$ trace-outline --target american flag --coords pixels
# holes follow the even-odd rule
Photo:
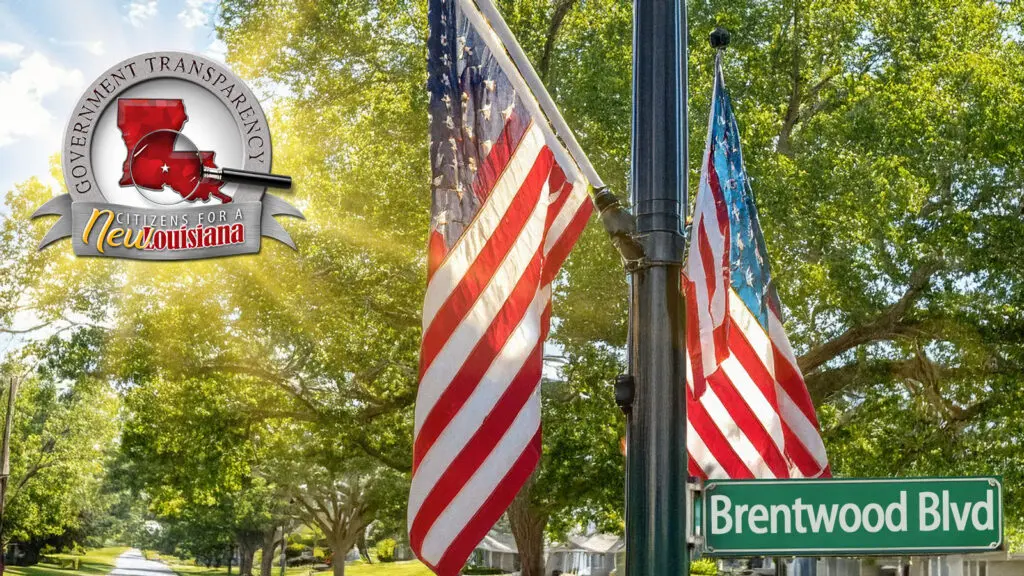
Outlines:
[[[831,475],[814,408],[782,324],[782,310],[772,278],[752,191],[744,169],[738,127],[724,82],[719,55],[716,59],[714,87],[707,144],[690,235],[689,253],[683,279],[687,303],[687,346],[690,358],[687,387],[687,438],[690,473],[703,478],[759,478],[826,477]]]
[[[532,93],[494,30],[471,0],[429,0],[428,81],[431,130],[432,214],[428,253],[428,284],[424,305],[419,389],[416,403],[413,475],[408,511],[409,545],[421,560],[440,576],[455,575],[531,475],[540,457],[542,348],[549,324],[552,280],[585,226],[592,210],[587,181],[555,136]]]

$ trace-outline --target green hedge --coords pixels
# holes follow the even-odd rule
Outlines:
[[[715,560],[705,558],[691,562],[690,567],[690,574],[694,576],[716,576],[718,573],[717,565]]]
[[[385,563],[395,561],[395,552],[397,544],[394,539],[387,538],[377,542],[376,547],[376,553],[378,561]]]

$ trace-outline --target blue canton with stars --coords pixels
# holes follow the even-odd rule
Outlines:
[[[730,236],[730,267],[731,285],[753,315],[768,332],[768,311],[772,310],[778,319],[782,320],[781,308],[771,276],[763,234],[760,225],[753,192],[744,168],[738,127],[720,65],[716,62],[716,67],[711,134],[711,158],[728,211]]]
[[[505,166],[488,162],[488,153],[503,140],[513,145],[519,142],[529,124],[529,118],[511,83],[480,33],[467,19],[458,0],[430,0],[428,14],[430,36],[428,40],[428,82],[430,121],[430,158],[432,169],[432,228],[441,234],[448,249],[456,242],[475,215],[489,192],[488,187]]]

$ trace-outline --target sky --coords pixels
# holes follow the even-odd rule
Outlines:
[[[122,60],[141,53],[159,50],[189,51],[223,61],[225,47],[213,30],[217,0],[0,0],[0,195],[30,176],[38,176],[49,182],[49,158],[60,150],[63,130],[82,91],[104,71]]]

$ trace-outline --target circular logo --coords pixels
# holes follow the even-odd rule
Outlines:
[[[270,174],[272,155],[270,132],[263,110],[250,89],[225,66],[197,55],[180,52],[155,52],[135,56],[110,68],[88,87],[76,105],[66,130],[62,150],[62,168],[72,202],[104,202],[139,208],[177,209],[261,200],[267,187],[251,174]],[[223,178],[224,174],[242,173],[243,177]]]

